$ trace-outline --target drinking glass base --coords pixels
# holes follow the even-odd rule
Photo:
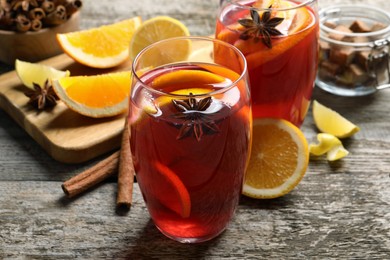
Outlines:
[[[205,242],[213,239],[217,237],[223,232],[224,232],[226,228],[217,233],[208,235],[207,236],[197,237],[181,237],[175,236],[171,234],[164,231],[156,225],[157,229],[165,236],[175,241],[185,244],[193,244]]]

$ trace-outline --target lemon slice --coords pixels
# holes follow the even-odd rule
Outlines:
[[[360,128],[345,118],[335,111],[325,106],[314,100],[312,109],[314,121],[317,128],[322,132],[331,134],[339,138],[345,138],[351,136],[360,130]]]
[[[15,62],[15,69],[18,76],[24,85],[29,88],[33,89],[33,82],[43,87],[46,80],[57,80],[66,77],[70,75],[70,71],[64,71],[58,70],[50,66],[45,65],[36,63],[32,63],[23,61],[17,59]]]
[[[341,141],[336,137],[333,135],[325,133],[321,133],[317,135],[318,144],[313,144],[312,142],[309,146],[309,150],[310,154],[316,156],[320,156],[326,153],[327,155],[327,160],[332,161],[338,160],[348,155],[349,153],[343,146]]]
[[[135,31],[130,44],[130,56],[133,60],[139,52],[146,47],[155,42],[173,37],[186,36],[190,35],[188,28],[181,22],[173,18],[166,16],[158,16],[146,21]],[[156,66],[163,63],[186,59],[189,55],[191,46],[189,41],[174,42],[175,46],[162,46],[161,49],[155,49],[144,55],[143,60],[145,66]]]
[[[253,123],[253,139],[251,155],[245,177],[245,181],[243,189],[243,194],[253,198],[274,198],[282,196],[290,192],[301,180],[305,174],[308,165],[309,159],[308,145],[306,139],[301,130],[288,121],[281,119],[266,119],[256,119]]]

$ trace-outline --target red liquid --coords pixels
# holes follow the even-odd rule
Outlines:
[[[248,10],[238,9],[233,10],[231,5],[222,12],[221,18],[217,20],[216,34],[216,38],[231,43],[240,49],[244,54],[247,60],[251,89],[253,117],[273,117],[286,119],[298,126],[302,124],[308,109],[317,69],[318,49],[318,21],[309,7],[305,10],[297,15],[303,16],[301,23],[301,28],[292,34],[280,36],[274,36],[272,39],[273,48],[269,49],[260,41],[255,44],[252,38],[246,41],[239,39],[241,32],[236,20],[244,17],[248,18]],[[245,1],[246,5],[252,5],[254,1]]]
[[[207,122],[214,121],[218,127],[218,133],[204,129],[204,133],[198,141],[193,132],[182,138],[177,139],[185,120],[172,116],[178,113],[172,102],[170,97],[157,97],[155,93],[148,91],[138,84],[133,86],[132,99],[130,103],[131,145],[137,178],[140,187],[150,214],[155,224],[165,235],[183,242],[196,242],[208,240],[216,236],[223,231],[233,215],[240,196],[246,164],[249,155],[251,132],[251,117],[249,103],[249,96],[245,90],[246,86],[243,81],[226,93],[213,96],[212,103],[209,108]],[[142,77],[142,81],[149,85],[162,75],[180,70],[196,70],[209,71],[215,74],[224,76],[226,82],[215,84],[202,84],[188,77],[174,78],[175,84],[168,84],[159,90],[171,92],[175,91],[178,86],[183,86],[211,91],[219,89],[235,80],[229,76],[238,76],[234,72],[223,69],[227,73],[220,73],[222,68],[211,65],[203,66],[184,65],[175,67],[159,69],[148,73]],[[145,98],[153,101],[157,108],[156,112],[150,113],[151,109],[140,108],[141,104],[145,104]]]

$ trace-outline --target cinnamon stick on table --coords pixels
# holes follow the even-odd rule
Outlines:
[[[67,181],[62,184],[62,188],[65,194],[70,198],[75,196],[83,192],[97,184],[117,172],[119,159],[119,150],[105,159],[101,161],[92,167],[73,177]]]
[[[126,117],[125,125],[122,137],[121,145],[119,167],[118,179],[118,183],[117,206],[124,206],[128,208],[131,206],[132,202],[133,185],[135,172],[133,165],[132,156],[130,148],[130,136],[129,123]]]

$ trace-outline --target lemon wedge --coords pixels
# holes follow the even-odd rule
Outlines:
[[[318,144],[309,143],[309,150],[310,154],[316,156],[320,156],[326,153],[327,155],[327,160],[329,161],[333,161],[338,160],[348,155],[349,153],[343,146],[341,141],[336,137],[333,135],[325,133],[321,133],[317,135]]]
[[[40,86],[44,86],[46,80],[58,80],[62,78],[66,77],[70,75],[70,71],[64,71],[58,70],[50,66],[36,63],[32,63],[23,61],[17,59],[15,62],[15,69],[18,76],[24,85],[29,88],[34,89],[33,83],[37,84]]]
[[[314,121],[316,126],[321,132],[331,134],[339,138],[345,138],[351,136],[360,130],[360,128],[345,118],[335,111],[325,106],[314,100],[312,109]]]

